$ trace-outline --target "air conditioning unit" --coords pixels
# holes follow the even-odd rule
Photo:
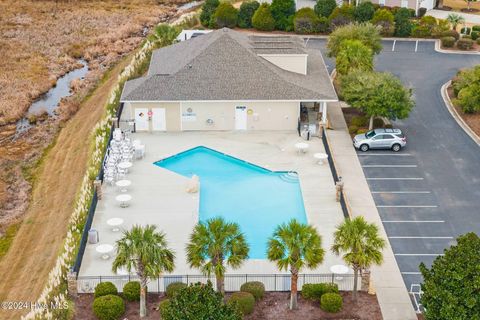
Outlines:
[[[214,120],[212,119],[207,119],[206,122],[207,125],[212,126],[214,124]]]

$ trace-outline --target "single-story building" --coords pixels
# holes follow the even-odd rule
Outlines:
[[[124,87],[121,98],[124,107],[121,120],[134,122],[136,131],[235,130],[297,130],[299,125],[319,126],[327,121],[327,103],[337,101],[337,97],[320,51],[307,49],[302,38],[295,36],[265,36],[253,35],[225,28],[153,51],[152,57],[147,75],[127,82]]]

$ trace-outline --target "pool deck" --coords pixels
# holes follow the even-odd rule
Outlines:
[[[323,264],[315,270],[305,270],[301,273],[330,273],[329,268],[336,264],[344,264],[341,259],[332,254],[329,249],[332,243],[335,226],[343,221],[343,214],[339,203],[335,201],[335,191],[334,182],[328,164],[319,165],[312,155],[317,152],[325,152],[320,138],[312,138],[309,142],[309,151],[304,154],[298,154],[294,146],[298,142],[305,142],[294,132],[183,132],[179,133],[133,133],[133,139],[140,139],[146,146],[146,158],[135,161],[127,177],[133,183],[128,192],[133,198],[129,207],[121,208],[114,198],[119,193],[114,186],[103,185],[103,198],[98,203],[92,227],[99,231],[100,244],[113,244],[121,236],[121,232],[113,232],[105,222],[109,219],[116,217],[124,219],[123,229],[128,229],[134,225],[154,224],[165,233],[170,246],[176,253],[176,267],[173,273],[177,275],[200,274],[200,271],[188,267],[185,258],[185,245],[194,226],[198,221],[199,193],[193,194],[185,192],[189,179],[163,168],[156,166],[154,162],[188,149],[202,145],[269,169],[283,171],[298,171],[308,222],[316,227],[322,237],[322,243],[327,252]],[[79,276],[109,276],[114,275],[111,269],[112,259],[102,260],[99,253],[94,250],[97,245],[87,244]],[[274,264],[266,260],[252,259],[243,264],[242,268],[226,271],[232,274],[263,274],[280,273]]]

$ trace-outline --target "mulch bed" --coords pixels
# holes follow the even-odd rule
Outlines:
[[[299,309],[292,311],[288,309],[289,303],[289,292],[268,292],[263,299],[256,306],[253,313],[244,317],[244,320],[325,320],[333,319],[342,320],[382,320],[381,312],[375,295],[371,295],[359,291],[357,303],[353,303],[350,292],[340,292],[344,300],[343,308],[340,312],[333,314],[325,312],[320,309],[318,301],[310,301],[303,299],[299,294],[298,303]],[[80,294],[75,301],[75,315],[74,319],[83,320],[97,320],[92,311],[93,294]],[[147,303],[148,313],[146,319],[160,319],[159,313],[156,309],[160,301],[165,298],[163,294],[149,294]],[[128,302],[126,305],[126,314],[121,318],[130,320],[139,319],[139,302]]]
[[[457,112],[467,124],[476,134],[480,136],[480,112],[471,114],[467,114],[462,111],[460,107],[456,106],[455,107],[455,103],[454,106]],[[453,104],[455,97],[453,93],[453,88],[450,86],[447,90],[449,96]]]

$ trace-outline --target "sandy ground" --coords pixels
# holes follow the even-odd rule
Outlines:
[[[118,74],[127,63],[123,61],[113,69],[109,78],[86,102],[60,133],[55,144],[46,157],[42,166],[39,170],[37,182],[33,191],[31,204],[28,209],[24,220],[10,249],[7,254],[0,262],[0,301],[35,301],[45,285],[45,280],[57,257],[64,238],[78,188],[85,172],[89,148],[88,138],[94,125],[99,121],[104,112],[103,106],[113,85],[115,84]],[[0,319],[18,319],[20,312],[4,311],[0,310]]]

